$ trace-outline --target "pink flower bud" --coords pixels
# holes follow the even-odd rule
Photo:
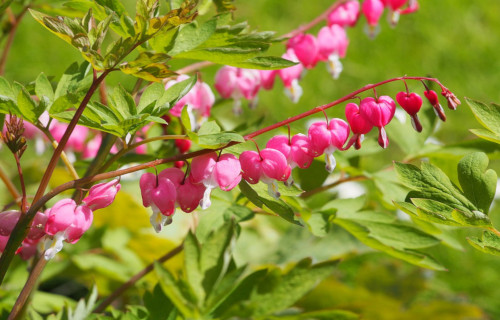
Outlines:
[[[89,191],[89,195],[82,201],[93,211],[104,208],[110,205],[114,200],[116,195],[121,187],[118,178],[109,182],[97,184],[91,187]]]
[[[326,171],[332,172],[336,166],[336,162],[333,156],[333,152],[337,150],[343,150],[343,146],[347,140],[350,133],[349,125],[342,119],[335,118],[330,120],[328,124],[326,122],[322,121],[314,123],[309,127],[308,134],[311,144],[311,148],[313,156],[318,156],[325,153],[326,165]]]
[[[427,89],[424,93],[425,96],[433,107],[435,113],[442,121],[446,121],[446,117],[443,109],[439,102],[438,96],[436,92],[432,90]]]
[[[314,67],[318,61],[318,56],[319,48],[317,39],[313,35],[309,34],[300,34],[293,37],[289,40],[287,44],[287,48],[293,50],[296,56],[303,66],[309,69]]]
[[[392,119],[394,115],[396,108],[395,102],[388,96],[382,96],[377,99],[370,97],[366,98],[361,101],[360,108],[360,114],[375,127],[378,127],[379,131],[379,140],[378,138],[379,145],[385,148],[388,146],[389,141],[386,133],[384,128]]]
[[[233,154],[223,154],[219,158],[215,152],[213,152],[194,158],[191,164],[191,171],[190,178],[192,183],[197,184],[201,183],[206,187],[202,201],[200,203],[201,209],[206,209],[211,205],[210,196],[212,189],[219,187],[224,191],[228,191],[234,188],[241,180],[241,168],[239,160]]]
[[[331,12],[327,17],[328,25],[334,25],[347,26],[354,27],[358,19],[360,13],[359,2],[356,0],[352,0],[354,1],[349,1],[340,5]]]
[[[291,169],[287,162],[286,158],[282,153],[275,149],[265,148],[258,153],[254,151],[244,151],[240,156],[240,161],[244,179],[251,184],[255,184],[261,181],[268,184],[268,191],[271,196],[278,198],[280,195],[278,191],[277,181],[287,181],[291,173]]]
[[[448,90],[443,90],[441,93],[447,100],[448,105],[449,109],[454,110],[456,110],[457,106],[461,104],[460,100],[451,92]]]
[[[420,109],[422,105],[422,99],[419,95],[415,93],[399,92],[396,96],[396,100],[401,106],[410,116],[412,120],[412,125],[416,131],[421,132],[422,130],[422,126],[420,122],[417,114]]]
[[[373,125],[363,117],[360,113],[359,106],[355,103],[347,103],[345,110],[346,118],[354,135],[349,142],[349,146],[355,143],[355,149],[361,149],[361,143],[365,134],[371,131]]]

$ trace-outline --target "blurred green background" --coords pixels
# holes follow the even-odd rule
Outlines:
[[[442,246],[434,253],[450,271],[434,272],[418,268],[366,249],[345,232],[338,230],[323,239],[314,238],[308,230],[289,225],[274,218],[258,217],[245,225],[236,253],[241,262],[247,261],[254,265],[275,263],[282,265],[306,256],[325,259],[335,256],[344,259],[335,275],[298,304],[306,308],[337,307],[359,312],[369,319],[500,319],[500,259],[475,251],[462,239],[463,252]],[[281,83],[276,83],[275,90],[260,92],[258,108],[254,111],[245,110],[245,116],[238,119],[229,114],[231,103],[222,103],[214,108],[214,114],[228,118],[228,123],[236,124],[265,116],[263,126],[337,99],[367,84],[403,75],[436,77],[463,101],[465,96],[488,102],[500,102],[500,60],[498,56],[500,49],[500,1],[492,0],[473,1],[463,0],[420,0],[420,10],[414,14],[403,16],[395,29],[391,29],[385,19],[381,20],[382,30],[375,40],[371,40],[363,33],[364,19],[360,20],[357,26],[348,30],[350,45],[343,63],[345,69],[338,80],[332,80],[322,63],[307,73],[301,82],[304,93],[298,104],[292,104],[283,93]],[[23,83],[32,82],[41,71],[57,80],[72,61],[82,59],[78,53],[45,30],[28,15],[20,26],[8,61],[5,78]],[[272,30],[281,35],[311,20],[333,3],[327,0],[295,1],[260,0],[236,0],[235,21],[247,20],[252,27],[261,31]],[[447,145],[459,144],[475,138],[467,129],[480,127],[465,103],[454,113],[445,107],[448,119],[433,136]],[[373,156],[372,161],[384,167],[405,157],[397,144],[391,144],[388,150]],[[24,158],[26,169],[33,171],[33,181],[44,165],[31,153],[32,158]],[[113,74],[108,83],[110,87],[119,82],[131,88],[136,80]],[[450,160],[434,159],[451,176],[457,159],[450,156]],[[402,83],[384,86],[379,93],[392,95],[403,89]],[[163,248],[140,253],[143,261],[149,261],[164,252]],[[203,70],[203,80],[212,85],[217,66]],[[172,227],[178,229],[172,232],[178,237],[190,223],[180,218]],[[1,150],[0,166],[11,169],[9,154]],[[285,45],[277,43],[269,52],[275,55],[282,55]],[[337,107],[327,113],[333,117],[343,117],[343,108]],[[0,188],[0,207],[8,202],[3,184]],[[486,146],[491,159],[498,159],[498,149]],[[304,121],[293,125],[293,131],[305,131]],[[493,220],[500,221],[498,206],[492,212]],[[423,91],[419,83],[408,83],[415,91]],[[141,239],[143,247],[157,242],[149,239]],[[137,187],[131,183],[127,190],[137,194]],[[200,224],[210,220],[209,214],[203,214]],[[115,209],[113,213],[118,220],[123,211]],[[470,233],[461,231],[457,238],[463,239]],[[140,243],[135,243],[136,251],[144,250]],[[322,24],[309,31],[316,34]]]

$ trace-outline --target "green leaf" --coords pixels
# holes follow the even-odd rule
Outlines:
[[[489,254],[496,255],[500,256],[500,236],[492,232],[488,231],[484,231],[482,235],[482,239],[475,237],[471,237],[467,239],[470,244],[477,249],[481,251]]]
[[[299,221],[295,220],[295,215],[293,209],[281,199],[275,199],[269,195],[265,192],[258,193],[256,190],[249,186],[249,185],[246,181],[242,180],[239,185],[241,191],[252,203],[261,208],[265,205],[269,209],[287,221],[294,224],[298,225],[302,225]]]
[[[36,104],[31,97],[31,96],[23,86],[22,89],[19,93],[17,99],[18,107],[24,119],[25,119],[32,123],[36,123],[38,120],[38,116],[44,111],[37,108]]]
[[[211,291],[207,293],[207,298],[205,304],[206,309],[208,310],[207,314],[211,314],[213,312],[236,290],[237,286],[235,285],[240,279],[247,267],[245,266],[229,271],[221,280]]]
[[[496,134],[488,130],[484,129],[470,129],[469,131],[476,135],[477,136],[485,140],[490,141],[495,143],[500,144],[500,135],[498,134]]]
[[[168,52],[169,55],[174,56],[180,53],[195,49],[198,46],[209,39],[211,35],[215,32],[217,24],[216,19],[211,19],[200,26],[195,22],[181,26],[176,36],[174,41],[173,46]]]
[[[50,82],[44,73],[40,73],[35,82],[35,91],[36,95],[40,98],[45,97],[47,97],[51,103],[54,99],[54,91]]]
[[[358,315],[352,312],[343,310],[320,310],[318,311],[304,312],[293,315],[288,315],[271,317],[266,319],[273,320],[352,320],[361,319]]]
[[[226,12],[230,12],[236,10],[236,6],[233,4],[234,0],[213,0],[214,5],[215,4],[217,12],[219,13]]]
[[[75,96],[83,96],[87,92],[91,85],[92,81],[92,76],[88,73],[89,69],[89,64],[85,62],[80,65],[75,62],[68,67],[65,71],[59,82],[55,91],[55,99],[69,94]]]
[[[309,168],[300,170],[297,171],[300,184],[303,190],[308,191],[319,187],[323,185],[329,175],[325,168],[325,164],[323,161],[313,160]]]
[[[121,282],[126,281],[133,275],[133,271],[126,265],[122,263],[118,262],[113,259],[100,255],[88,253],[83,254],[75,255],[71,257],[73,263],[83,271],[88,272],[93,272],[104,275],[110,279],[116,280]]]
[[[126,119],[133,115],[137,114],[136,106],[133,97],[119,84],[114,90],[112,95],[110,97],[110,103],[115,110],[120,114],[122,118]]]
[[[144,295],[144,305],[149,312],[149,319],[154,320],[171,320],[169,316],[173,316],[172,320],[176,319],[177,313],[173,305],[169,299],[165,294],[161,288],[159,284],[154,286],[153,292],[147,291]]]
[[[201,247],[198,241],[193,233],[189,232],[184,242],[184,268],[186,275],[188,281],[190,286],[197,297],[199,301],[203,301],[205,296],[205,292],[202,284],[203,280],[203,273],[200,266]]]
[[[197,76],[194,76],[173,85],[167,89],[161,97],[156,103],[154,115],[161,116],[169,107],[174,105],[191,90],[197,81]],[[185,107],[182,111],[184,112]]]
[[[466,100],[474,115],[479,122],[486,128],[498,135],[500,134],[500,106],[493,104],[488,105],[482,102],[468,98]]]
[[[280,57],[270,56],[260,56],[252,58],[237,63],[237,67],[242,68],[256,69],[269,70],[277,70],[286,68],[291,67],[297,64],[297,63],[284,59]]]
[[[226,221],[228,221],[232,219],[237,223],[245,221],[252,219],[255,215],[255,213],[249,208],[245,206],[237,205],[232,205],[225,210],[223,214],[225,222]]]
[[[141,96],[139,103],[137,107],[137,112],[142,114],[142,110],[151,105],[160,99],[165,92],[165,89],[163,84],[159,83],[153,83],[146,88]],[[150,113],[152,112],[148,112],[146,113]],[[153,107],[154,109],[154,104]]]
[[[440,264],[431,257],[421,252],[406,248],[400,249],[384,244],[380,239],[384,237],[384,235],[376,234],[378,238],[373,237],[369,228],[364,226],[357,222],[346,219],[335,219],[334,222],[339,225],[365,244],[373,248],[384,252],[397,258],[419,266],[436,270],[446,270]],[[395,239],[390,239],[386,237],[384,240],[387,243],[393,243]],[[413,234],[412,239],[420,239],[420,235]],[[432,240],[431,239],[427,239],[429,244]],[[379,229],[374,232],[380,232],[380,229]],[[420,244],[420,240],[416,241]],[[407,232],[402,231],[403,234]],[[421,243],[426,243],[425,241]]]
[[[221,130],[215,121],[209,121],[204,123],[201,127],[198,132],[197,138],[194,142],[201,147],[206,148],[216,149],[226,145],[231,142],[245,142],[244,138],[240,135],[236,133],[232,132],[220,132]]]
[[[187,108],[183,108],[181,114],[181,123],[186,130],[188,134],[189,135],[192,131],[191,121]],[[194,136],[195,138],[197,137],[195,136]]]
[[[497,175],[495,171],[491,169],[488,169],[489,160],[486,154],[481,152],[477,152],[468,155],[461,159],[458,165],[458,177],[463,191],[466,197],[480,209],[483,213],[487,214],[495,195],[497,180]]]
[[[288,273],[281,275],[281,272],[270,272],[259,284],[258,288],[255,289],[251,296],[250,303],[253,307],[252,314],[256,317],[268,315],[284,309],[290,306],[303,296],[320,282],[333,273],[338,261],[329,261],[314,265],[311,264],[311,259],[307,258],[297,263]]]
[[[449,206],[460,211],[470,211],[477,210],[477,207],[465,197],[463,193],[459,190],[441,170],[431,164],[424,162],[422,164],[422,169],[410,164],[396,163],[394,165],[400,181],[409,188],[417,191],[422,195],[421,198],[426,198],[438,201],[444,203]]]
[[[160,285],[163,291],[181,314],[186,318],[196,318],[196,309],[192,302],[186,297],[183,294],[179,287],[179,285],[172,274],[158,262],[155,262],[155,271],[160,280]]]
[[[487,227],[487,228],[492,226],[491,222],[488,216],[483,213],[479,211],[465,212],[460,212],[455,210],[451,213],[454,220],[460,223],[465,226]]]
[[[148,81],[153,81],[160,82],[162,79],[176,75],[176,73],[169,69],[165,62],[169,60],[171,57],[163,53],[141,52],[136,60],[120,64],[120,70],[126,74],[128,74],[144,79]]]
[[[415,205],[416,207],[408,203],[398,202],[394,202],[396,207],[411,215],[416,217],[422,220],[436,223],[454,226],[458,226],[462,225],[453,218],[452,213],[454,210],[453,208],[447,205],[440,202],[428,199],[415,198],[411,198],[411,200]]]

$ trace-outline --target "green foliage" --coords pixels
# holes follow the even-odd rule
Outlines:
[[[483,127],[487,129],[470,129],[470,131],[476,135],[481,138],[495,143],[500,144],[500,106],[494,103],[488,104],[475,100],[468,98],[466,98],[467,103],[471,109],[475,117]]]
[[[453,226],[476,227],[494,230],[492,223],[487,215],[496,190],[497,176],[495,171],[488,169],[488,157],[483,153],[472,153],[461,159],[458,165],[458,177],[462,190],[455,186],[445,174],[438,168],[428,163],[422,163],[421,169],[409,164],[395,163],[395,167],[401,181],[412,190],[407,197],[407,202],[395,202],[396,206],[413,217],[426,221]],[[494,245],[495,235],[490,232],[486,231],[482,241],[476,238],[469,238],[469,243],[485,252],[492,253],[490,245]]]

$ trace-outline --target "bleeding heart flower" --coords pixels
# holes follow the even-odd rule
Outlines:
[[[349,125],[342,119],[335,118],[330,120],[328,124],[324,121],[313,123],[308,130],[308,134],[311,144],[311,151],[314,156],[319,156],[325,153],[326,169],[328,172],[332,172],[336,165],[336,161],[332,154],[337,150],[343,150],[343,147],[349,136],[350,132]]]
[[[360,13],[359,2],[356,0],[352,0],[354,1],[349,1],[345,3],[341,4],[328,14],[327,19],[329,26],[334,25],[338,25],[343,27],[346,26],[354,27],[358,19]]]
[[[233,154],[223,154],[219,158],[215,152],[213,152],[194,158],[191,164],[191,169],[190,178],[192,183],[197,184],[201,183],[206,187],[203,198],[200,203],[201,209],[207,209],[211,204],[210,196],[212,189],[219,187],[224,191],[228,191],[234,188],[241,180],[241,168],[239,160]]]
[[[339,59],[345,57],[346,52],[349,42],[345,29],[338,25],[334,25],[321,28],[318,34],[318,43],[319,47],[318,60],[327,61],[327,66],[330,73],[334,79],[338,78],[343,68],[342,64]]]
[[[384,3],[380,0],[365,0],[362,5],[362,11],[365,16],[367,20],[367,26],[365,29],[365,31],[369,37],[373,39],[379,32],[380,28],[378,23],[384,9]]]
[[[396,108],[395,102],[388,96],[382,96],[376,99],[372,97],[370,97],[363,99],[360,104],[360,114],[368,121],[374,126],[379,129],[379,136],[378,141],[380,146],[387,148],[389,141],[386,132],[384,128],[392,119],[394,115]]]
[[[261,181],[268,184],[268,191],[270,195],[278,199],[280,195],[278,191],[277,181],[287,181],[291,173],[291,169],[287,162],[286,157],[279,151],[274,149],[266,148],[259,152],[251,151],[244,151],[240,156],[240,161],[244,179],[251,184],[255,184]]]
[[[396,96],[396,100],[401,106],[410,116],[412,120],[412,125],[416,131],[421,132],[422,130],[422,126],[420,122],[417,114],[420,109],[422,105],[422,98],[418,94],[414,93],[403,92],[399,92]]]
[[[209,85],[201,81],[197,81],[197,82],[186,95],[179,100],[170,110],[170,114],[177,117],[181,116],[184,106],[187,106],[187,110],[190,118],[192,128],[198,128],[210,115],[211,109],[215,101],[215,97]],[[180,82],[190,78],[185,75],[181,75],[175,80],[171,80],[166,83],[165,88],[167,89]]]
[[[54,257],[63,247],[63,241],[73,244],[79,240],[86,230],[90,228],[93,218],[93,214],[91,209],[85,205],[78,205],[71,199],[63,199],[58,202],[51,208],[46,210],[47,221],[45,225],[45,233],[52,237],[47,237],[42,248],[45,250],[44,258],[48,260]]]
[[[285,89],[285,94],[293,101],[291,102],[297,103],[301,96],[303,92],[301,87],[298,82],[302,74],[303,70],[303,66],[299,63],[299,64],[286,68],[278,70],[278,76],[282,79]],[[299,62],[299,61],[295,54],[293,50],[289,49],[282,57],[293,62]]]
[[[0,236],[4,236],[9,237],[18,221],[21,215],[21,212],[17,210],[9,210],[11,211],[0,212]],[[31,226],[26,238],[32,240],[37,240],[41,238],[45,234],[44,230],[47,219],[47,216],[41,212],[37,212]]]
[[[69,138],[67,142],[65,147],[73,151],[79,152],[83,152],[86,145],[85,141],[87,137],[89,130],[88,128],[83,126],[77,125],[74,129]],[[69,125],[65,123],[61,123],[56,120],[53,120],[50,125],[50,129],[49,130],[52,135],[57,142],[60,142],[68,126]]]
[[[373,125],[363,117],[360,113],[359,106],[355,103],[349,103],[346,105],[345,112],[346,118],[354,135],[349,141],[348,146],[350,146],[354,143],[356,149],[361,149],[361,143],[364,137],[364,135],[371,131]]]
[[[240,99],[244,98],[251,101],[255,98],[260,88],[261,79],[259,71],[250,69],[243,69],[229,66],[225,66],[218,70],[215,76],[215,88],[223,98],[227,99],[232,98],[234,101],[233,111],[237,114],[241,113],[241,103]]]
[[[172,221],[171,215],[173,215],[175,211],[175,204],[177,195],[176,186],[169,178],[165,177],[166,174],[160,177],[150,173],[144,173],[140,179],[140,186],[143,204],[146,207],[152,207],[153,211],[150,221],[156,232],[160,232],[163,226],[171,223]]]
[[[191,147],[192,143],[190,140],[186,139],[176,139],[174,143],[180,153],[186,153]]]
[[[293,37],[289,40],[287,44],[287,48],[293,50],[297,58],[302,64],[305,67],[309,69],[313,68],[318,62],[318,58],[319,48],[317,39],[313,35],[309,34],[300,34]]]
[[[261,86],[266,90],[270,90],[273,88],[276,75],[278,74],[278,70],[259,70],[260,75],[261,79]]]
[[[181,183],[177,190],[177,202],[180,206],[181,210],[187,213],[191,212],[197,208],[203,198],[206,187],[202,184],[195,184],[191,183],[190,179],[185,179],[184,183]]]
[[[275,149],[281,152],[285,157],[291,169],[298,167],[303,169],[308,168],[311,164],[314,158],[312,154],[309,138],[302,134],[296,134],[291,139],[288,137],[283,135],[279,135],[275,136],[268,141],[265,148]],[[289,185],[293,185],[293,179],[291,174],[289,178],[285,184]]]

